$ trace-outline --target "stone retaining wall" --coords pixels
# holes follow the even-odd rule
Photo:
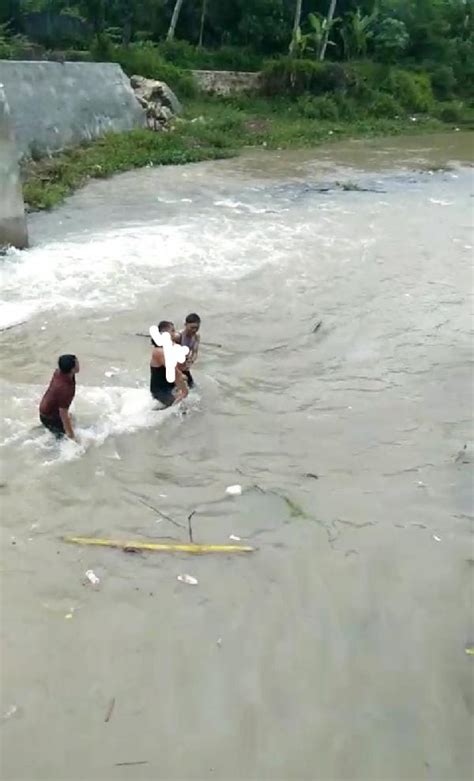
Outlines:
[[[192,73],[200,89],[205,92],[224,96],[239,92],[249,91],[250,92],[258,90],[260,83],[261,74],[257,72],[223,71],[193,70]]]

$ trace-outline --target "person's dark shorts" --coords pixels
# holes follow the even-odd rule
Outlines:
[[[44,416],[40,414],[40,420],[43,425],[52,433],[58,438],[59,438],[65,435],[64,427],[62,421],[60,417],[54,418],[49,418]]]
[[[184,370],[183,373],[187,378],[188,384],[189,389],[193,388],[195,383],[190,371],[188,370]]]
[[[158,401],[166,407],[168,407],[174,404],[176,397],[172,391],[168,392],[164,391],[162,392],[156,392],[153,394],[153,398]]]

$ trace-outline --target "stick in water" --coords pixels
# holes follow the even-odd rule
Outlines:
[[[204,341],[200,343],[204,346],[213,347],[218,349],[222,348],[222,344],[218,343]],[[136,332],[134,335],[138,337],[150,338],[150,336],[148,333]]]
[[[188,525],[189,539],[190,543],[194,543],[193,537],[192,526],[191,521],[197,510],[193,510],[188,517]]]
[[[110,702],[108,707],[104,721],[107,723],[110,721],[115,705],[115,697],[113,697]]]

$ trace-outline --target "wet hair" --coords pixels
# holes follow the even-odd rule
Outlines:
[[[163,320],[158,325],[158,329],[160,333],[166,332],[170,332],[174,327],[174,326],[172,322]]]
[[[189,313],[191,314],[188,314],[185,320],[186,325],[187,324],[196,324],[200,325],[201,321],[201,319],[198,314],[194,313]]]
[[[58,360],[58,368],[62,373],[67,374],[71,372],[75,368],[77,359],[75,355],[71,354],[66,354],[60,356]]]

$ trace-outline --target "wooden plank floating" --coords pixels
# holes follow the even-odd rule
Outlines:
[[[226,544],[217,545],[207,544],[185,543],[157,543],[149,541],[121,540],[69,536],[64,538],[65,542],[83,545],[92,545],[116,548],[129,552],[138,551],[171,552],[197,554],[222,553],[230,554],[237,553],[248,553],[252,552],[256,549],[248,545]]]

